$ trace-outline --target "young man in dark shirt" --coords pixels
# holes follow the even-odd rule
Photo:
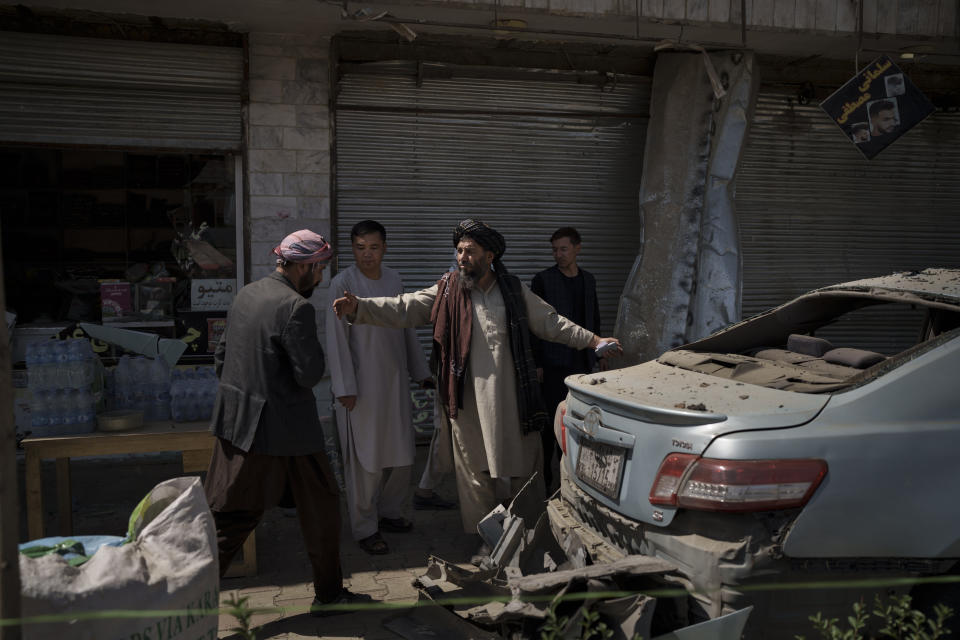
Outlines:
[[[599,330],[600,321],[595,279],[592,274],[578,266],[577,259],[581,249],[581,237],[574,227],[563,227],[556,230],[550,238],[555,265],[536,274],[532,279],[531,290],[557,310],[558,314],[595,333]],[[578,350],[556,343],[534,340],[533,349],[546,407],[551,416],[555,412],[558,404],[565,398],[567,391],[564,380],[568,375],[591,372],[597,359],[591,349]],[[554,456],[558,448],[552,428],[541,432],[544,454],[544,479],[549,494],[559,483],[559,478],[554,479],[551,468]]]

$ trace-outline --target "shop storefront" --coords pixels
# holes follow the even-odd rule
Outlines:
[[[795,90],[762,86],[737,180],[736,200],[743,259],[743,312],[744,318],[777,305],[805,291],[830,284],[901,271],[960,266],[960,227],[956,215],[960,191],[960,112],[937,111],[872,160],[867,161],[816,103],[799,104]],[[900,335],[883,334],[865,321],[824,329],[838,342],[851,345],[888,343],[891,352],[913,343],[921,328],[922,316],[902,318]]]
[[[81,335],[73,328],[83,323],[148,332],[188,342],[180,364],[205,365],[212,362],[212,351],[230,301],[243,279],[241,121],[244,56],[241,46],[208,46],[4,32],[0,38],[0,201],[7,310],[16,314],[12,357],[16,367],[25,361],[28,344],[55,334]],[[113,365],[124,349],[98,341],[93,344],[104,365]],[[25,384],[20,370],[15,377],[19,387]]]

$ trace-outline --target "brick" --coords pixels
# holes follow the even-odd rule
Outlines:
[[[330,202],[329,198],[312,197],[301,197],[296,199],[298,203],[297,214],[302,219],[330,220]]]
[[[330,142],[329,129],[317,129],[305,127],[292,127],[284,129],[283,148],[289,150],[328,150]]]
[[[295,78],[296,74],[296,58],[287,56],[251,56],[249,62],[249,70],[250,78],[281,80],[291,80]]]
[[[248,157],[249,171],[254,172],[293,172],[297,170],[298,159],[295,151],[283,150],[262,150],[252,149],[248,151]]]
[[[252,103],[249,106],[249,114],[250,124],[255,125],[294,126],[296,121],[295,106],[288,104]]]
[[[308,58],[304,58],[297,61],[297,74],[296,79],[302,81],[326,83],[329,81],[329,60],[325,58],[320,59]]]
[[[293,217],[297,217],[298,205],[297,198],[278,196],[250,196],[250,219],[275,217],[282,219]]]
[[[283,138],[283,127],[261,126],[251,126],[249,129],[249,148],[254,149],[281,149]]]
[[[330,173],[330,154],[328,149],[320,151],[312,151],[308,150],[296,151],[296,166],[295,170],[302,173]]]
[[[295,173],[295,174],[283,174],[282,188],[283,194],[289,196],[328,196],[330,191],[329,186],[329,182],[330,178],[328,173],[311,173],[305,174]]]
[[[281,81],[269,79],[250,79],[249,84],[250,102],[280,103],[282,95]]]
[[[304,104],[317,105],[324,105],[328,104],[329,89],[326,83],[301,81],[297,80],[291,80],[282,82],[282,101],[287,104],[294,105]]]
[[[278,173],[267,173],[251,172],[248,176],[251,195],[263,196],[284,195],[284,174]],[[286,194],[289,195],[297,195],[295,194]]]
[[[300,127],[323,128],[329,128],[330,124],[330,115],[329,108],[324,104],[322,105],[296,105],[296,126]]]

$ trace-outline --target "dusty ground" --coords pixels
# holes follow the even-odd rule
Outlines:
[[[282,607],[295,609],[284,614],[265,614],[254,617],[254,623],[264,627],[256,638],[361,638],[391,640],[401,637],[382,626],[383,618],[397,614],[403,603],[416,601],[418,596],[410,581],[423,572],[429,555],[436,555],[453,562],[464,563],[476,549],[478,537],[463,534],[458,511],[411,511],[414,524],[413,532],[401,534],[383,533],[392,551],[386,556],[369,556],[354,543],[349,533],[346,512],[342,513],[343,525],[342,565],[347,586],[357,592],[369,593],[376,601],[388,605],[381,611],[354,613],[320,619],[302,613],[313,598],[308,561],[293,510],[272,509],[256,531],[259,573],[256,577],[225,579],[221,582],[221,603],[235,594],[249,597],[250,606]],[[157,454],[148,456],[77,459],[71,462],[74,534],[125,534],[130,509],[157,483],[181,474],[179,454]],[[53,462],[44,462],[44,502],[47,535],[58,533]],[[231,616],[220,616],[220,638],[239,637],[229,632],[236,622]],[[414,477],[418,479],[426,456],[426,447],[418,446]],[[453,476],[448,476],[440,490],[445,497],[456,497]],[[21,508],[21,540],[27,540],[25,516]],[[19,479],[21,496],[23,492],[23,464],[21,459]]]

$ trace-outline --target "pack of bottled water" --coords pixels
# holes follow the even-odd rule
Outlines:
[[[199,421],[209,420],[211,416],[217,391],[218,381],[212,365],[186,369],[177,369],[173,371],[170,388],[170,410],[173,420],[180,422]]]
[[[42,340],[29,343],[26,347],[25,357],[28,369],[28,386],[31,393],[31,432],[36,437],[76,434],[93,431],[95,427],[95,400],[92,390],[96,369],[95,357],[89,338],[60,340]]]
[[[114,405],[115,409],[142,411],[145,422],[170,420],[170,395],[171,369],[162,358],[148,358],[144,356],[135,356],[123,355],[119,360],[112,377]]]

